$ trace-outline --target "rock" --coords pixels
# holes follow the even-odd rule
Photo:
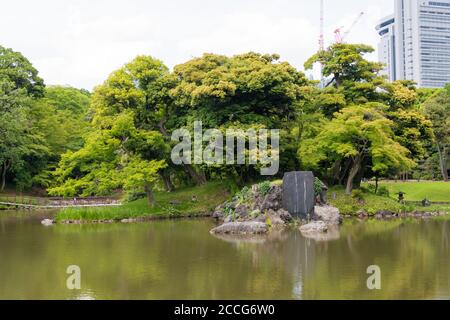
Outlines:
[[[264,198],[261,205],[260,206],[260,210],[263,211],[268,210],[272,210],[276,211],[282,208],[282,190],[281,186],[276,185],[271,187],[268,193]]]
[[[276,211],[272,210],[268,210],[267,214],[268,214],[270,221],[272,226],[277,226],[284,225],[285,223],[280,217]]]
[[[302,226],[299,228],[302,233],[302,234],[321,233],[327,232],[328,228],[327,224],[323,221],[315,221],[313,222],[312,222]]]
[[[216,219],[222,219],[223,217],[223,212],[218,210],[217,210],[213,213],[212,217]]]
[[[363,209],[360,210],[356,213],[357,217],[362,218],[360,219],[366,218],[368,217],[368,213]]]
[[[313,214],[315,203],[314,180],[314,176],[312,172],[289,172],[284,175],[282,191],[283,189],[282,198],[283,208],[296,218],[304,219]]]
[[[45,226],[50,226],[56,223],[55,222],[55,221],[51,219],[45,219],[41,221],[41,224]]]
[[[239,217],[243,217],[247,216],[248,212],[248,210],[247,206],[246,206],[242,204],[241,204],[237,206],[235,210],[235,214],[239,216]]]
[[[229,223],[233,221],[233,219],[231,215],[230,215],[226,217],[225,216],[224,223]]]
[[[339,209],[332,206],[331,206],[325,205],[327,206],[315,206],[314,210],[314,214],[313,216],[314,220],[319,220],[324,222],[328,225],[338,225],[342,223],[342,218],[340,214]]]
[[[394,217],[394,213],[390,211],[384,210],[376,212],[375,217],[375,218],[380,220],[383,219],[390,219]]]
[[[259,222],[265,223],[267,219],[265,215],[260,215],[254,219],[254,221]]]
[[[268,228],[265,223],[252,221],[245,222],[235,222],[225,223],[211,230],[210,233],[215,234],[235,234],[239,235],[254,234],[264,234],[268,232]]]
[[[285,223],[288,223],[292,221],[293,219],[292,215],[287,211],[283,209],[281,209],[277,212],[279,216]]]
[[[423,212],[422,218],[423,218],[427,219],[432,217],[432,214],[429,212],[425,212],[424,214]]]
[[[340,239],[340,231],[339,226],[330,226],[326,232],[310,232],[302,233],[303,237],[310,239],[312,239],[318,242],[325,242],[332,241]]]

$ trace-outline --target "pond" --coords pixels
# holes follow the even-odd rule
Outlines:
[[[210,219],[160,221],[132,224],[92,225],[60,225],[45,227],[40,224],[41,218],[50,216],[48,212],[0,212],[0,299],[450,299],[450,277],[449,220],[403,221],[346,221],[333,241],[324,242],[305,238],[296,230],[273,233],[268,237],[246,239],[218,238],[208,233],[215,223]],[[66,285],[67,267],[75,264],[81,269],[81,290],[69,290]],[[381,267],[381,290],[368,290],[366,283],[369,276],[366,271],[371,264]]]

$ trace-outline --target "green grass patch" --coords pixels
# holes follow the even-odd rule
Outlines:
[[[350,195],[345,194],[345,190],[340,187],[332,187],[328,193],[328,200],[330,204],[338,208],[343,215],[356,215],[358,211],[362,210],[370,215],[374,215],[380,211],[390,211],[394,213],[417,212],[450,212],[450,205],[433,205],[426,207],[420,205],[408,204],[402,204],[390,197],[376,195],[370,192],[364,192],[361,190],[358,194],[360,198]],[[333,193],[337,194],[334,200],[333,198]]]
[[[401,212],[404,206],[396,201],[390,198],[376,195],[372,193],[362,193],[362,199],[355,198],[351,195],[345,194],[345,189],[338,187],[332,187],[328,192],[328,200],[330,204],[336,207],[340,210],[341,214],[348,215],[356,215],[357,211],[363,210],[370,215],[374,215],[378,212],[384,210],[395,212]],[[334,192],[337,198],[333,199],[333,196]]]
[[[156,204],[153,208],[148,207],[147,199],[141,199],[115,207],[68,208],[61,210],[56,216],[56,221],[69,220],[82,220],[86,221],[101,220],[117,220],[133,218],[170,217],[200,216],[212,212],[216,206],[228,199],[230,195],[225,185],[219,182],[211,182],[203,186],[178,189],[172,193],[164,192],[155,192]],[[197,197],[197,201],[192,201],[193,196]]]
[[[401,191],[405,193],[405,201],[421,201],[426,198],[432,202],[450,202],[450,182],[437,182],[433,181],[411,182],[386,182],[384,181],[379,183],[380,186],[385,186],[389,191],[391,197],[395,197],[396,194]]]

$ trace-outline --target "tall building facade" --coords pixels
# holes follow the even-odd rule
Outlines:
[[[396,81],[396,61],[395,38],[395,16],[391,15],[381,20],[379,26],[378,24],[376,28],[381,38],[380,42],[378,46],[379,61],[385,65],[385,69],[381,72],[391,81]]]
[[[419,87],[441,87],[450,82],[450,0],[395,0],[395,12],[393,16],[383,19],[376,28],[381,37],[379,48],[380,61],[386,65],[384,72],[391,81],[398,80],[414,80]]]

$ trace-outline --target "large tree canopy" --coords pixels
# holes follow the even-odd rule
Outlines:
[[[207,54],[178,65],[171,71],[161,61],[149,56],[139,56],[115,71],[91,94],[85,90],[60,86],[46,87],[31,63],[18,52],[0,47],[0,187],[10,183],[19,189],[39,186],[47,188],[51,194],[69,196],[108,195],[120,188],[133,195],[145,193],[153,206],[153,190],[160,186],[171,192],[175,186],[202,184],[208,180],[230,178],[243,184],[260,178],[262,164],[248,163],[236,165],[201,163],[175,165],[171,160],[170,151],[176,142],[171,141],[172,132],[182,128],[192,131],[196,121],[202,121],[204,131],[215,128],[224,135],[231,129],[242,131],[279,128],[281,139],[279,149],[268,152],[280,156],[279,175],[291,170],[314,169],[315,174],[332,184],[344,184],[349,192],[365,178],[395,176],[418,171],[413,167],[430,168],[438,165],[444,179],[448,179],[449,122],[448,117],[450,89],[438,90],[417,89],[411,81],[388,82],[380,73],[382,66],[365,58],[373,49],[363,44],[335,44],[311,57],[304,65],[308,70],[316,63],[321,63],[325,80],[318,85],[275,54],[246,53],[233,56]],[[224,146],[219,152],[233,151]],[[250,140],[245,136],[246,148]],[[201,141],[205,148],[209,141]]]
[[[211,54],[207,54],[175,67],[174,72],[180,82],[172,92],[177,105],[186,109],[185,113],[191,118],[203,121],[205,125],[214,128],[237,122],[244,124],[260,123],[270,127],[280,127],[283,122],[293,118],[295,111],[295,102],[302,99],[302,87],[309,84],[304,74],[298,71],[286,62],[279,62],[279,55],[263,55],[250,52],[250,53],[229,57]]]
[[[335,115],[333,119],[325,125],[320,133],[314,138],[304,141],[299,150],[301,160],[305,165],[314,168],[320,165],[332,165],[334,160],[346,166],[347,175],[346,190],[349,194],[352,190],[355,177],[369,166],[372,172],[382,174],[392,169],[407,170],[414,166],[414,162],[408,158],[409,151],[396,142],[393,130],[394,123],[384,116],[384,105],[369,103],[364,105],[357,105],[345,108]]]
[[[44,88],[45,88],[43,80],[38,76],[38,72],[26,58],[20,53],[4,47],[0,46],[0,78],[12,82],[15,89],[25,89],[28,95],[35,97],[42,97],[44,93]]]

